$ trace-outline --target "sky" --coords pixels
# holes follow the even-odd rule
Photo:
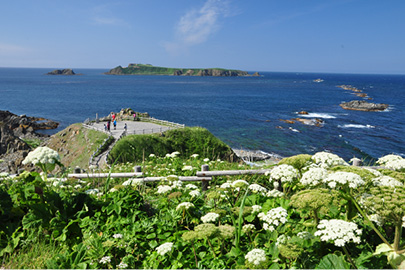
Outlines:
[[[66,1],[44,0],[0,0],[0,67],[77,68],[97,68],[110,69],[119,65],[126,66],[130,63],[139,63],[165,67],[192,68],[224,68],[251,71],[349,73],[392,74],[405,74],[405,0],[170,0],[74,0]]]

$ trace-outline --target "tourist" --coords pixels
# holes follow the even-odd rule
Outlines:
[[[127,123],[125,123],[124,127],[125,133],[127,130]]]
[[[116,130],[117,121],[114,119],[113,126],[114,124],[114,130]]]
[[[133,120],[136,121],[136,113],[134,113],[133,116]]]
[[[104,131],[107,131],[107,127],[105,123],[104,126]]]
[[[107,125],[107,131],[110,131],[110,120],[108,120]]]

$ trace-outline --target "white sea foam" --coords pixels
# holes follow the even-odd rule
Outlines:
[[[300,117],[315,118],[316,118],[333,119],[337,117],[331,114],[325,113],[310,113],[308,114],[300,114]]]
[[[339,128],[375,128],[375,126],[369,125],[353,124],[346,124],[344,125],[338,125]]]

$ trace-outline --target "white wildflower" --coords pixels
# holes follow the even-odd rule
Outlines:
[[[185,202],[178,204],[178,206],[176,207],[176,211],[182,210],[184,209],[186,210],[190,208],[194,207],[194,204],[190,202]]]
[[[336,172],[332,174],[331,174],[326,178],[322,180],[324,184],[325,182],[330,188],[334,188],[338,185],[347,185],[351,188],[356,188],[365,184],[365,183],[360,176],[354,173],[348,172]]]
[[[172,190],[172,187],[167,185],[161,185],[156,188],[158,188],[157,193],[159,194],[163,194],[168,192]]]
[[[304,231],[302,232],[297,233],[297,236],[302,239],[305,240],[310,240],[314,238],[314,237],[310,232]]]
[[[258,216],[260,220],[264,221],[263,228],[266,230],[272,231],[276,230],[274,226],[278,226],[287,222],[287,217],[288,215],[287,210],[281,207],[277,207],[270,210],[265,214],[260,212]]]
[[[294,178],[296,178],[298,175],[297,171],[293,166],[285,164],[283,164],[278,166],[277,166],[272,169],[269,174],[270,176],[270,180],[273,181],[280,180],[282,183],[287,182],[292,182]]]
[[[178,180],[177,181],[173,181],[171,182],[171,186],[173,189],[176,188],[181,188],[183,184],[182,181]]]
[[[202,222],[205,223],[209,223],[214,222],[219,218],[219,214],[211,212],[201,217]]]
[[[373,184],[376,186],[387,186],[392,187],[399,186],[403,186],[403,183],[399,181],[398,180],[388,176],[383,176],[373,179]]]
[[[384,220],[383,219],[380,215],[376,214],[371,214],[373,215],[368,216],[369,220],[376,223],[378,226],[382,226],[384,224]]]
[[[262,207],[263,206],[257,205],[253,205],[252,208],[252,214],[257,213],[259,213],[261,211]]]
[[[196,154],[193,154],[192,153],[191,158],[196,158],[200,155]]]
[[[34,165],[39,164],[37,163],[44,164],[54,164],[55,162],[60,160],[60,157],[58,153],[54,150],[48,147],[37,147],[35,150],[30,152],[26,157],[22,163],[25,165],[26,164],[31,163]]]
[[[337,246],[341,247],[351,240],[357,244],[361,242],[360,236],[362,232],[355,223],[341,220],[333,219],[331,220],[321,220],[318,226],[318,230],[315,234],[315,236],[320,236],[321,241],[325,241],[326,242],[331,241]]]
[[[202,159],[204,160],[202,161],[206,162],[210,161],[209,158]]]
[[[405,169],[405,159],[400,159],[402,160],[397,160],[391,161],[386,163],[385,166],[386,168],[398,171],[404,169]]]
[[[152,153],[152,154],[149,155],[150,158],[152,158],[156,157],[156,155]]]
[[[380,172],[374,169],[365,167],[364,169],[369,170],[367,171],[371,172],[374,176],[379,177],[384,175]]]
[[[243,180],[236,180],[232,182],[231,186],[235,188],[240,187],[238,188],[247,186],[250,184],[247,181]]]
[[[405,215],[402,219],[403,223],[402,222],[402,227],[405,227]]]
[[[126,269],[128,266],[128,264],[123,262],[119,262],[121,263],[117,265],[117,268],[120,269]]]
[[[95,195],[99,193],[100,191],[97,189],[88,189],[90,190],[86,190],[85,193],[91,195]]]
[[[184,187],[187,189],[198,189],[198,187],[196,185],[192,184],[188,184]]]
[[[105,256],[101,258],[99,262],[99,263],[104,264],[110,263],[111,261],[111,257],[109,256]]]
[[[9,176],[10,175],[6,172],[0,172],[0,178],[5,178]]]
[[[323,179],[327,177],[328,175],[327,170],[323,168],[318,168],[314,167],[316,168],[311,168],[306,172],[303,175],[300,181],[304,186],[315,186],[321,183]]]
[[[232,182],[231,181],[227,181],[227,182],[222,184],[220,187],[222,189],[227,189],[232,187]]]
[[[276,198],[285,196],[284,195],[284,193],[280,191],[276,190],[278,189],[275,189],[268,191],[266,195],[267,197],[271,197]]]
[[[163,256],[167,253],[171,251],[173,247],[173,243],[172,242],[169,242],[165,243],[161,245],[156,248],[158,254],[162,256]]]
[[[75,189],[79,189],[83,187],[79,184],[78,184],[74,186]]]
[[[331,153],[325,152],[319,152],[315,154],[314,154],[311,159],[312,159],[314,163],[321,167],[326,169],[334,166],[341,165],[348,165],[343,159],[336,155]]]
[[[250,263],[256,266],[258,266],[262,263],[266,262],[267,258],[266,259],[265,251],[261,249],[253,249],[245,255],[245,259]]]
[[[288,240],[292,238],[284,234],[281,235],[279,235],[276,241],[275,245],[278,246],[283,244],[287,244]]]
[[[386,155],[378,159],[376,163],[381,165],[385,165],[385,164],[395,161],[404,159],[401,156],[392,154],[388,154],[390,155]]]
[[[113,188],[110,189],[109,192],[114,192],[119,191],[117,189],[113,187]]]
[[[247,224],[242,226],[242,231],[245,233],[247,233],[256,229],[254,225],[255,224]]]
[[[189,194],[192,198],[200,196],[201,194],[199,190],[196,189],[191,191],[190,190]]]
[[[187,166],[183,166],[182,171],[192,171],[193,169],[193,167],[189,165],[185,165]]]
[[[115,234],[114,233],[113,238],[118,239],[124,238],[123,237],[123,235],[121,234]]]
[[[263,195],[266,194],[267,190],[267,189],[258,184],[250,184],[248,188],[254,193],[259,193]]]

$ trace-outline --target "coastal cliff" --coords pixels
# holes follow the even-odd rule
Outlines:
[[[184,76],[205,76],[226,77],[247,76],[261,76],[257,72],[252,75],[249,75],[247,71],[224,69],[217,68],[203,69],[192,69],[174,68],[160,67],[154,66],[147,64],[129,64],[128,67],[117,66],[104,74],[111,75],[161,75]]]
[[[77,74],[71,69],[57,69],[47,73],[46,75],[79,75],[81,74]]]

